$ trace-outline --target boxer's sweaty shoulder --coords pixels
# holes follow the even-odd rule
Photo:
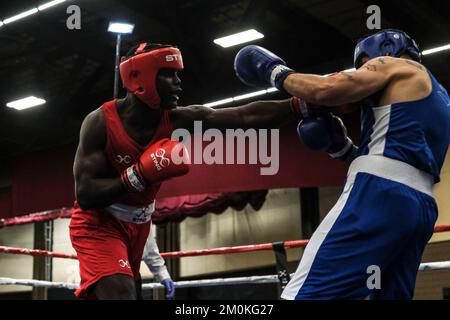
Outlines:
[[[387,66],[388,72],[392,73],[392,79],[384,89],[380,95],[379,106],[383,106],[401,102],[407,102],[416,101],[427,97],[432,92],[432,81],[425,66],[415,61],[408,59],[388,57],[381,57],[377,60],[382,60]]]

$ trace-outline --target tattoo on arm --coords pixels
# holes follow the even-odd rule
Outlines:
[[[373,72],[377,71],[377,67],[375,65],[371,64],[368,64],[363,67],[369,71],[373,71]]]
[[[405,62],[421,70],[423,70],[423,66],[418,63],[414,61],[409,60],[405,60]]]
[[[378,61],[382,64],[386,64],[385,60],[383,59],[385,58],[379,58]]]

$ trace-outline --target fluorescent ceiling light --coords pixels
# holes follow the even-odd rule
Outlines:
[[[209,103],[204,104],[205,107],[213,107],[226,104],[237,101],[247,99],[253,97],[260,96],[273,92],[278,91],[278,89],[274,88],[270,88],[268,89],[261,90],[254,92],[252,92],[234,97],[224,99]]]
[[[233,100],[234,101],[244,100],[249,98],[258,96],[265,95],[267,92],[267,90],[262,90],[258,91],[249,93],[234,97]]]
[[[214,40],[214,44],[215,43],[225,48],[244,43],[259,39],[264,37],[264,35],[253,29],[248,30],[228,36],[220,38]]]
[[[54,0],[44,4],[29,10],[21,13],[12,17],[6,19],[2,21],[0,21],[0,27],[3,27],[2,26],[21,19],[29,16],[54,6],[61,3],[65,2],[67,0]]]
[[[53,0],[55,1],[51,1],[39,6],[38,5],[38,10],[41,11],[45,10],[45,9],[49,8],[66,1],[67,0]]]
[[[37,106],[45,103],[47,102],[43,99],[42,99],[32,96],[25,98],[7,103],[7,107],[13,108],[17,110],[22,110]]]
[[[422,55],[427,55],[439,52],[446,50],[450,50],[450,44],[446,44],[448,45],[445,45],[438,47],[422,51]]]
[[[38,12],[38,9],[36,8],[34,8],[27,11],[21,13],[12,17],[8,18],[4,20],[3,21],[4,24],[7,24],[18,20],[34,14]]]
[[[204,104],[205,107],[212,107],[221,105],[230,103],[234,101],[234,99],[232,98],[227,98],[225,99],[220,100],[213,102]]]
[[[134,29],[134,25],[133,24],[119,23],[114,22],[110,22],[108,29],[109,32],[120,33],[132,33]]]

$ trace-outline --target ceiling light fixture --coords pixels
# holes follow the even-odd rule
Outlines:
[[[31,108],[36,106],[41,105],[46,103],[46,100],[32,96],[29,97],[10,102],[6,104],[7,107],[16,109],[17,110],[23,110]]]
[[[216,39],[213,42],[225,48],[248,42],[259,39],[264,37],[264,35],[254,29],[244,31],[224,37]]]

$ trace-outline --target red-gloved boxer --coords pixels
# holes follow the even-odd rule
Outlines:
[[[148,238],[152,213],[155,207],[155,198],[162,182],[187,173],[187,165],[174,163],[178,151],[182,152],[181,157],[188,156],[178,142],[170,140],[173,130],[180,128],[193,131],[194,121],[202,121],[203,128],[215,128],[219,130],[257,128],[277,128],[294,121],[297,111],[289,99],[278,101],[258,101],[227,109],[214,109],[199,105],[177,108],[181,87],[181,81],[177,74],[184,68],[181,53],[175,46],[146,43],[142,43],[130,50],[120,65],[120,75],[127,94],[125,98],[109,101],[86,117],[81,128],[79,144],[74,163],[76,199],[70,225],[70,237],[80,262],[81,285],[76,294],[79,298],[116,299],[137,299],[140,295],[140,278],[139,269],[145,244]]]

